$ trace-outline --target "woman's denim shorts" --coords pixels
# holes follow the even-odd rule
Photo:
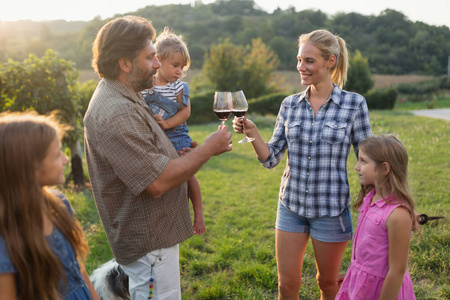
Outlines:
[[[339,216],[333,217],[305,218],[292,211],[280,202],[279,202],[278,206],[276,222],[275,226],[278,230],[297,233],[307,233],[311,235],[311,237],[319,241],[332,243],[335,242],[342,242],[351,240],[353,235],[352,220],[350,212],[350,207],[347,207]]]

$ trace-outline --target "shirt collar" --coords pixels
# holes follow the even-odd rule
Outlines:
[[[333,89],[331,95],[330,93],[330,98],[335,104],[340,106],[341,102],[341,95],[343,94],[343,90],[339,88],[339,87],[337,84],[333,83],[334,88]],[[307,98],[311,86],[308,86],[305,91],[304,91],[300,94],[298,102],[309,100]]]
[[[391,200],[395,200],[396,198],[394,195],[390,195],[372,204],[370,204],[371,201],[375,193],[375,189],[373,189],[365,196],[364,201],[367,204],[363,206],[373,206],[375,205],[380,208],[388,204],[388,202],[391,202]],[[363,207],[362,205],[361,208]]]
[[[141,95],[141,93],[136,93],[127,85],[123,82],[117,79],[113,79],[103,78],[102,81],[103,81],[114,89],[116,90],[128,99],[136,103],[140,103],[144,101]]]

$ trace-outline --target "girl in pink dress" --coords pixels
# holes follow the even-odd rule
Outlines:
[[[403,299],[408,300],[415,299],[413,285],[407,268],[411,231],[418,231],[419,227],[414,217],[414,204],[407,180],[408,155],[402,143],[394,135],[381,135],[374,137],[370,137],[361,142],[359,149],[359,157],[355,168],[358,174],[361,187],[360,193],[353,207],[360,211],[357,227],[353,241],[351,264],[346,274],[339,277],[337,282],[341,287],[335,299]]]

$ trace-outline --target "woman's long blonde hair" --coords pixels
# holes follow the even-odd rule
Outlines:
[[[47,153],[50,145],[56,137],[61,136],[62,132],[60,125],[54,118],[42,116],[31,113],[1,113],[0,118],[0,236],[5,239],[11,260],[17,271],[17,277],[20,288],[20,299],[35,300],[61,299],[61,296],[57,289],[59,283],[66,280],[63,266],[56,254],[52,251],[45,238],[43,224],[43,215],[47,216],[69,241],[78,258],[83,262],[89,248],[84,240],[81,226],[71,215],[61,201],[44,187],[40,186],[35,175],[36,168],[41,164]]]
[[[379,188],[383,193],[383,197],[393,195],[409,209],[413,222],[413,230],[417,232],[420,228],[417,222],[415,214],[415,205],[409,185],[407,176],[408,162],[408,154],[403,144],[398,138],[391,134],[383,134],[376,136],[368,137],[360,143],[359,150],[364,152],[369,158],[376,162],[377,166],[377,170],[380,170],[384,162],[390,164],[390,172],[384,177],[380,179],[380,184]],[[357,209],[362,205],[364,198],[374,187],[373,185],[361,185],[361,189],[357,199],[353,206]]]
[[[340,37],[335,35],[328,31],[323,29],[319,29],[311,32],[307,34],[302,34],[299,38],[299,46],[307,41],[311,42],[314,46],[318,48],[322,57],[327,61],[329,60],[332,55],[334,55],[336,59],[336,63],[331,70],[331,75],[332,81],[338,85],[341,89],[343,87],[347,79],[348,63],[348,53],[345,40]]]

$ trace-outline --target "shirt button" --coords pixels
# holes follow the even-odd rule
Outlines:
[[[337,128],[337,125],[335,125],[335,128]]]
[[[312,141],[310,139],[309,143],[312,144]]]
[[[312,158],[309,156],[308,159],[309,160]]]
[[[306,190],[306,194],[307,193],[310,191]]]
[[[307,173],[307,176],[311,175],[309,174],[311,173]]]
[[[312,126],[316,125],[314,124],[316,123],[312,123]]]

